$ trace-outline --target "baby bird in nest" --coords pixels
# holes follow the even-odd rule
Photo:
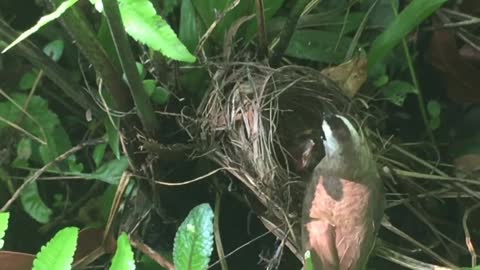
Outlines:
[[[364,269],[374,245],[376,237],[384,211],[385,199],[382,181],[379,176],[373,156],[364,137],[360,135],[349,120],[339,115],[325,114],[322,126],[324,135],[323,142],[325,150],[325,156],[315,168],[313,172],[305,194],[302,217],[302,246],[305,251],[309,250],[311,255],[314,270],[359,270]]]

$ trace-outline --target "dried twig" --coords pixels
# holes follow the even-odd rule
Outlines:
[[[130,240],[133,247],[134,247],[152,259],[156,262],[161,266],[168,270],[175,270],[173,263],[169,261],[146,244],[142,242],[137,239],[134,238]]]
[[[75,153],[88,146],[91,146],[103,143],[105,143],[105,139],[94,139],[82,143],[70,149],[64,153],[59,156],[55,159],[36,171],[29,177],[25,180],[23,184],[19,187],[8,201],[4,205],[0,210],[0,212],[6,211],[17,198],[18,198],[25,187],[33,182],[42,174],[49,169],[49,168],[57,163],[62,161],[66,159],[71,155]]]

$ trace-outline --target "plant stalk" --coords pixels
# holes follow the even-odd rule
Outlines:
[[[296,27],[299,19],[303,11],[309,0],[298,0],[295,4],[291,11],[285,24],[280,34],[278,43],[273,50],[272,56],[270,59],[270,64],[273,68],[279,65],[282,57],[289,44]]]
[[[120,68],[114,65],[107,54],[105,50],[96,36],[91,26],[84,16],[76,6],[72,6],[60,17],[60,21],[64,27],[71,36],[75,40],[76,44],[83,53],[87,59],[94,67],[99,77],[103,79],[104,84],[111,95],[114,101],[116,109],[126,112],[132,108],[133,104],[131,97],[125,84],[122,79]],[[62,0],[49,0],[55,9],[64,1]]]
[[[137,70],[135,60],[131,49],[128,40],[123,24],[117,0],[102,0],[109,27],[122,68],[125,74],[130,91],[136,106],[137,112],[144,129],[149,136],[153,137],[158,130],[156,118],[153,108],[145,91],[139,74]]]

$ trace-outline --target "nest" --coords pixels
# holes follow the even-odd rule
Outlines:
[[[297,246],[300,233],[299,223],[307,168],[298,165],[304,150],[299,148],[305,140],[311,140],[315,147],[310,157],[311,165],[323,157],[323,145],[321,141],[321,125],[324,111],[354,115],[361,115],[361,111],[346,97],[335,83],[316,70],[298,66],[287,66],[277,69],[250,63],[235,63],[219,67],[213,77],[212,88],[198,108],[200,122],[196,123],[195,138],[198,145],[202,145],[208,157],[241,181],[265,209],[256,209],[270,226],[272,230],[284,226],[281,231],[290,231],[291,248]]]
[[[459,199],[471,204],[471,199],[480,199],[479,184],[471,180],[454,177],[438,168],[434,162],[422,160],[420,156],[435,160],[439,155],[430,144],[421,143],[414,146],[395,144],[369,129],[365,119],[372,119],[378,127],[381,117],[369,117],[366,99],[358,97],[348,99],[336,84],[316,70],[305,67],[287,66],[277,69],[252,63],[243,62],[216,65],[213,72],[211,88],[198,108],[197,118],[188,123],[188,132],[202,153],[240,181],[247,191],[242,193],[250,200],[253,209],[267,228],[286,244],[300,260],[302,255],[299,249],[301,210],[304,191],[309,169],[298,165],[305,151],[300,147],[306,139],[313,140],[314,152],[309,158],[312,164],[317,164],[323,156],[323,145],[321,141],[321,125],[324,112],[340,113],[362,124],[362,128],[370,143],[388,191],[386,218],[391,208],[400,213],[393,215],[403,217],[403,210],[396,210],[401,205],[417,220],[413,228],[401,227],[412,232],[405,233],[385,218],[382,222],[382,226],[394,234],[388,234],[388,241],[380,241],[375,254],[392,262],[414,269],[431,269],[433,262],[455,268],[455,264],[448,258],[453,248],[444,246],[444,242],[455,243],[455,254],[474,257],[475,251],[467,248],[456,239],[459,231],[444,231],[435,219],[423,214],[426,201],[441,201],[452,197],[452,193],[457,194]],[[418,248],[423,251],[417,255],[403,253],[388,243]],[[418,234],[418,221],[430,232]],[[435,243],[429,245],[421,244],[419,240]]]

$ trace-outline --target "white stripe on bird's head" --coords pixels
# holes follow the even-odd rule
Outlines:
[[[342,150],[342,144],[347,142],[340,142],[337,137],[333,134],[334,132],[328,121],[324,119],[322,125],[322,129],[324,133],[325,138],[324,139],[324,145],[326,154],[331,154]],[[360,147],[361,142],[360,140],[360,136],[358,132],[349,120],[343,116],[339,115],[332,116],[341,120],[347,129],[350,136],[349,137],[354,148]]]

